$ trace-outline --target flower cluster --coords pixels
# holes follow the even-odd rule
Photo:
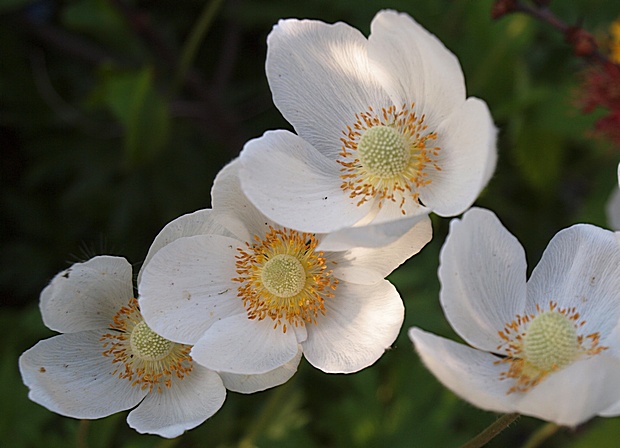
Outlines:
[[[67,417],[93,419],[131,408],[127,423],[138,431],[173,438],[205,421],[223,405],[227,390],[248,394],[283,384],[294,374],[302,358],[325,373],[353,373],[374,364],[395,340],[403,324],[404,306],[398,291],[385,277],[428,244],[432,235],[429,213],[453,217],[468,210],[492,176],[496,160],[496,129],[484,100],[466,97],[463,73],[457,59],[438,39],[405,14],[381,10],[373,20],[369,38],[344,23],[329,24],[311,20],[281,20],[268,37],[266,70],[275,105],[296,131],[275,130],[248,142],[239,156],[220,171],[211,189],[212,207],[181,216],[166,225],[154,239],[138,275],[135,295],[130,264],[123,257],[99,256],[59,273],[41,293],[40,306],[45,325],[61,334],[40,342],[20,356],[20,369],[32,400]],[[620,248],[612,232],[585,225],[571,227],[555,237],[529,281],[525,282],[525,257],[519,244],[488,210],[473,209],[454,222],[440,258],[441,303],[449,321],[472,349],[412,328],[410,334],[424,362],[439,379],[458,394],[484,409],[525,413],[572,426],[594,415],[620,414],[620,397],[616,387],[619,374]]]

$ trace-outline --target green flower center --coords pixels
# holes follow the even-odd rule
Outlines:
[[[392,127],[383,125],[379,125],[368,128],[360,138],[357,147],[358,155],[360,162],[369,173],[380,178],[390,178],[402,174],[407,168],[409,164],[410,152],[401,133]]]
[[[261,274],[261,280],[266,289],[275,296],[283,298],[288,298],[298,295],[303,289],[306,284],[306,272],[302,264],[296,257],[286,254],[278,254],[268,260],[263,267]]]
[[[162,337],[149,328],[143,320],[134,327],[130,337],[130,345],[133,352],[143,360],[152,361],[157,361],[163,359],[172,351],[174,343]]]
[[[529,324],[523,343],[523,349],[524,357],[528,363],[541,371],[550,371],[563,368],[575,360],[579,353],[580,344],[574,321],[566,315],[556,311],[547,311],[536,316]]]

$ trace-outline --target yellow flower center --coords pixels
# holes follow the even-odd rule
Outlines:
[[[610,60],[616,64],[620,64],[620,18],[611,24],[610,28],[609,51]]]
[[[281,325],[283,332],[287,331],[288,325],[303,326],[307,323],[315,323],[319,314],[325,314],[324,299],[333,298],[338,282],[332,275],[332,271],[327,269],[327,263],[322,251],[316,251],[317,242],[314,235],[285,229],[279,231],[271,227],[263,239],[255,235],[255,243],[246,243],[247,250],[239,249],[236,264],[239,276],[231,280],[241,283],[238,289],[238,295],[242,300],[248,314],[248,318],[261,320],[269,316],[274,322],[274,329]]]
[[[506,325],[503,330],[497,333],[506,342],[496,348],[499,350],[503,348],[507,356],[494,363],[509,363],[509,369],[500,375],[500,379],[511,379],[515,382],[509,389],[507,393],[520,392],[526,392],[538,384],[549,374],[564,368],[583,356],[593,356],[608,348],[599,345],[599,333],[594,333],[583,336],[579,334],[579,329],[585,324],[585,320],[579,320],[580,315],[575,308],[565,309],[558,308],[556,302],[550,302],[549,309],[545,310],[537,305],[537,313],[523,316],[517,314],[516,319]]]
[[[144,321],[138,307],[138,301],[133,297],[127,306],[122,308],[116,313],[110,326],[111,332],[103,335],[100,340],[103,344],[103,355],[112,358],[112,363],[119,365],[112,373],[120,378],[129,380],[133,386],[138,386],[151,392],[155,390],[161,392],[163,387],[171,388],[173,376],[181,380],[193,370],[192,358],[188,355],[192,346],[175,343],[164,338],[152,331]]]
[[[367,111],[356,115],[356,121],[343,132],[344,136],[341,140],[343,144],[338,163],[342,165],[340,177],[344,180],[340,187],[352,198],[358,199],[357,205],[361,205],[371,199],[377,198],[379,207],[387,200],[397,203],[405,215],[404,205],[408,198],[417,204],[419,199],[419,189],[431,182],[429,175],[429,167],[441,171],[436,159],[441,148],[430,145],[437,137],[436,133],[428,131],[424,116],[418,117],[414,111],[414,103],[409,106],[403,105],[399,111],[394,105],[384,109],[378,115],[371,106]]]

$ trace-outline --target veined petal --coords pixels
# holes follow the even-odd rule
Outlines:
[[[263,374],[247,375],[234,374],[225,372],[219,372],[220,376],[224,384],[227,389],[235,392],[247,394],[258,392],[280,385],[286,382],[296,373],[302,354],[302,348],[298,345],[298,351],[295,357],[280,367]]]
[[[192,237],[180,238],[159,250],[144,268],[139,288],[139,300],[141,312],[149,327],[162,336],[170,340],[186,344],[194,344],[212,324],[231,315],[242,313],[246,313],[241,300],[237,298],[237,286],[231,279],[237,277],[235,263],[236,249],[242,244],[234,239],[216,235],[200,235]]]
[[[443,385],[465,400],[484,410],[507,413],[515,412],[517,397],[514,393],[507,396],[508,384],[499,380],[500,374],[506,366],[495,364],[498,358],[490,354],[424,331],[415,327],[410,329],[408,334],[424,364]]]
[[[473,208],[464,214],[462,219],[453,219],[450,224],[450,232],[440,253],[440,266],[438,272],[441,283],[440,300],[447,318],[458,334],[476,348],[493,352],[501,341],[497,332],[514,319],[517,313],[523,313],[526,302],[526,261],[524,251],[518,240],[505,229],[495,215],[488,210]]]
[[[417,110],[426,115],[430,123],[439,123],[446,118],[465,101],[465,86],[463,73],[458,60],[454,54],[446,48],[442,42],[426,30],[408,15],[391,11],[380,11],[371,22],[371,33],[369,39],[368,51],[372,69],[384,88],[388,91],[395,104],[409,104],[415,101]]]
[[[317,249],[327,251],[347,251],[356,248],[371,248],[375,249],[394,244],[398,240],[404,237],[412,228],[416,228],[419,233],[420,238],[416,244],[422,244],[420,248],[430,240],[430,220],[425,212],[417,215],[404,217],[392,221],[379,223],[372,221],[371,223],[347,228],[332,232],[322,236]]]
[[[216,216],[211,209],[203,209],[182,216],[172,221],[165,226],[156,237],[150,247],[143,265],[144,267],[148,263],[155,253],[163,247],[180,238],[208,234],[216,234],[229,237],[236,236],[228,230]],[[139,272],[138,279],[138,283],[140,283],[142,271]]]
[[[620,248],[617,243],[613,232],[585,224],[578,224],[557,233],[549,243],[538,264],[533,271],[527,285],[528,299],[528,312],[533,312],[536,304],[547,305],[552,301],[557,302],[560,307],[567,308],[575,307],[585,321],[580,333],[586,334],[598,332],[603,341],[616,325],[620,316]]]
[[[171,388],[164,388],[161,393],[149,393],[141,404],[128,415],[127,421],[130,426],[140,433],[156,434],[166,438],[173,438],[181,435],[184,431],[194,428],[216,413],[223,405],[226,395],[226,390],[218,374],[198,365],[194,364],[192,371],[182,380],[174,377]]]
[[[417,223],[403,236],[386,246],[375,248],[367,248],[359,247],[343,252],[329,254],[330,260],[337,262],[333,267],[335,277],[348,282],[363,284],[373,284],[382,280],[401,264],[421,250],[432,239],[432,228],[430,220],[427,215],[423,215]]]
[[[99,331],[94,330],[75,333],[63,334],[41,341],[21,355],[19,359],[19,366],[23,381],[30,388],[29,399],[59,414],[79,419],[97,419],[136,406],[149,391],[136,387],[132,387],[129,380],[120,378],[112,372],[119,368],[119,364],[113,364],[111,358],[102,356],[104,350],[100,337],[108,330],[104,328]]]
[[[575,426],[607,410],[612,410],[611,406],[620,401],[620,390],[618,386],[620,379],[620,359],[602,353],[591,358],[578,361],[559,371],[552,373],[533,389],[521,395],[521,399],[517,405],[516,410],[522,414],[537,417],[560,425]]]
[[[341,183],[339,165],[322,154],[298,136],[287,131],[268,131],[260,138],[252,140],[246,144],[240,157],[241,165],[239,176],[243,191],[259,210],[280,225],[297,230],[315,233],[325,233],[353,225],[369,213],[372,202],[359,206],[339,187]]]
[[[239,175],[241,167],[241,162],[238,157],[224,167],[215,178],[211,193],[213,209],[217,212],[218,218],[228,230],[240,240],[245,242],[252,240],[253,235],[263,235],[269,230],[269,226],[274,224],[252,204],[242,190]]]
[[[371,285],[360,285],[342,282],[338,286],[335,297],[325,302],[325,315],[318,316],[316,325],[308,326],[308,339],[302,343],[306,359],[314,366],[328,373],[352,373],[369,366],[379,359],[387,348],[394,342],[402,325],[404,314],[403,303],[396,289],[386,279]]]
[[[40,305],[43,321],[47,327],[58,332],[69,333],[102,328],[106,328],[111,322],[113,317],[120,307],[126,305],[133,296],[132,275],[132,267],[126,259],[120,257],[104,256],[97,256],[83,263],[77,263],[55,276],[48,286],[41,292]]]
[[[275,328],[272,320],[268,318],[261,320],[251,320],[244,314],[239,314],[219,321],[212,325],[204,335],[194,346],[191,352],[191,356],[195,361],[212,370],[241,374],[264,374],[284,365],[296,357],[298,350],[298,345],[294,331],[290,330],[284,333],[280,327]]]
[[[370,69],[367,53],[367,39],[357,30],[343,23],[330,25],[319,21],[290,19],[279,21],[267,38],[268,47],[266,70],[275,105],[300,136],[333,161],[342,147],[340,140],[349,125],[355,122],[355,115],[364,112],[371,106],[378,110],[391,104],[387,94],[378,83]]]
[[[430,183],[420,188],[420,201],[440,216],[454,216],[460,214],[471,206],[478,196],[493,172],[496,160],[496,130],[486,103],[476,98],[469,98],[435,129],[439,138],[434,142],[440,149],[435,157],[437,166],[442,170],[428,169],[428,176]]]

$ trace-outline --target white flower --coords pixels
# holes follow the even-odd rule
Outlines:
[[[100,256],[83,263],[78,263],[58,274],[42,292],[40,306],[44,323],[50,328],[63,334],[41,341],[20,356],[19,365],[24,382],[30,389],[29,398],[53,411],[66,416],[83,419],[96,419],[121,411],[134,408],[129,414],[127,420],[130,426],[141,433],[150,433],[169,438],[175,437],[200,424],[213,415],[223,404],[226,394],[225,386],[232,390],[248,393],[274,386],[287,380],[295,371],[296,363],[262,376],[219,374],[194,363],[189,355],[191,346],[171,342],[154,333],[144,322],[133,294],[131,265],[122,257]]]
[[[614,187],[606,206],[607,220],[609,225],[613,230],[620,231],[620,163],[618,169],[618,180],[619,184],[618,187]]]
[[[383,249],[356,249],[339,252],[321,251],[321,236],[278,227],[251,205],[240,189],[237,159],[218,174],[212,190],[212,208],[180,217],[167,225],[156,239],[139,283],[140,307],[149,326],[168,339],[194,346],[191,353],[194,360],[211,369],[242,374],[258,374],[281,366],[295,356],[300,344],[307,361],[325,372],[355,372],[375,362],[395,339],[402,324],[404,311],[402,301],[396,289],[384,278],[397,266],[419,250],[430,239],[431,229],[428,219],[422,221],[402,238]]]
[[[241,180],[243,191],[260,211],[281,225],[302,231],[324,233],[355,226],[373,232],[373,238],[359,239],[364,246],[377,246],[391,239],[378,240],[382,223],[392,222],[391,235],[408,231],[416,214],[432,211],[442,216],[452,216],[463,212],[472,204],[493,173],[496,159],[496,131],[486,104],[477,98],[466,98],[463,74],[457,58],[437,39],[407,15],[383,10],[372,21],[370,38],[366,38],[357,30],[343,23],[330,25],[314,20],[281,20],[269,35],[266,69],[275,104],[295,129],[297,135],[285,131],[271,132],[247,143],[241,156]]]
[[[412,327],[408,333],[424,363],[441,382],[464,399],[483,409],[501,412],[517,412],[572,427],[596,415],[620,414],[620,359],[618,355],[620,340],[616,327],[620,316],[620,252],[612,232],[589,225],[576,225],[561,231],[552,240],[526,283],[526,261],[523,248],[490,211],[472,208],[462,219],[451,221],[450,233],[440,255],[441,304],[448,320],[455,330],[472,348]]]

